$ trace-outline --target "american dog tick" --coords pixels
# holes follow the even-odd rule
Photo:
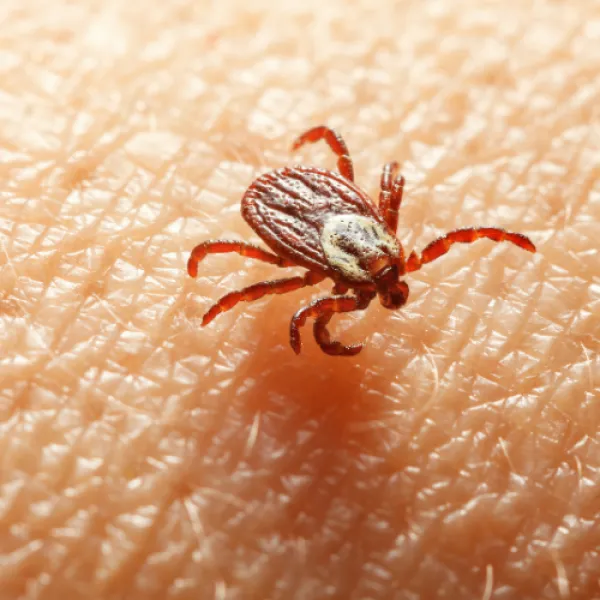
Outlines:
[[[326,326],[334,314],[365,309],[377,294],[384,308],[397,309],[406,303],[410,287],[399,278],[444,255],[456,243],[470,243],[483,237],[497,242],[508,241],[530,252],[535,252],[535,246],[526,236],[493,227],[483,227],[454,230],[426,246],[420,256],[414,250],[405,261],[403,247],[395,236],[405,179],[398,173],[398,162],[388,162],[383,169],[378,207],[354,182],[353,164],[346,144],[340,135],[328,127],[318,126],[305,132],[293,143],[293,149],[324,139],[338,158],[338,173],[314,167],[302,166],[281,169],[262,175],[252,183],[242,198],[241,211],[243,218],[274,252],[270,253],[253,244],[228,240],[209,240],[195,247],[190,256],[187,267],[190,277],[198,274],[198,263],[209,253],[233,252],[282,267],[302,267],[308,270],[304,275],[259,283],[226,295],[203,316],[202,325],[206,325],[218,315],[232,308],[240,301],[252,301],[269,294],[281,294],[316,284],[327,278],[333,279],[334,287],[331,296],[318,299],[296,312],[290,324],[290,343],[296,354],[301,351],[300,329],[308,318],[314,318],[314,337],[323,351],[331,355],[354,355],[361,351],[362,344],[346,345],[332,340]]]

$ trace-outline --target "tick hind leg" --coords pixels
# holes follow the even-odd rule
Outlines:
[[[334,130],[326,126],[318,126],[305,132],[296,139],[292,146],[292,150],[296,150],[307,143],[314,143],[324,139],[331,149],[338,157],[337,165],[339,170],[342,175],[351,181],[354,181],[354,169],[352,160],[347,146],[341,135]]]
[[[221,313],[225,312],[231,309],[241,301],[253,301],[269,294],[283,294],[308,286],[314,285],[323,280],[325,276],[312,272],[308,272],[303,276],[294,277],[258,283],[228,294],[221,298],[216,304],[212,306],[204,316],[202,320],[202,326],[205,326]]]
[[[323,298],[316,300],[306,307],[302,308],[293,316],[290,326],[290,343],[295,353],[299,354],[302,346],[299,329],[305,324],[308,318],[315,318],[314,333],[316,341],[325,353],[338,356],[342,355],[349,356],[358,354],[362,348],[362,344],[347,346],[332,340],[326,326],[333,315],[337,313],[350,312],[367,308],[375,293],[364,293],[356,296],[335,296]]]
[[[536,248],[529,238],[523,234],[508,232],[499,228],[493,228],[484,227],[480,228],[474,228],[460,229],[450,232],[434,241],[425,247],[420,256],[413,250],[407,261],[406,266],[406,271],[414,271],[420,269],[422,265],[433,261],[447,253],[454,244],[459,243],[471,243],[479,239],[486,238],[496,242],[508,241],[529,252],[536,252]]]
[[[188,260],[187,269],[190,276],[196,277],[198,272],[198,264],[207,254],[235,252],[243,256],[259,260],[282,267],[297,266],[293,262],[289,260],[268,252],[257,246],[249,243],[233,240],[209,240],[196,246],[192,251]]]
[[[403,176],[397,174],[399,166],[395,160],[386,164],[384,167],[381,178],[379,202],[379,209],[389,227],[396,233],[398,221],[398,213],[401,205],[405,180]]]

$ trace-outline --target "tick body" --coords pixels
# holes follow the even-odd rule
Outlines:
[[[334,283],[331,295],[316,300],[296,312],[290,323],[290,344],[297,354],[301,349],[300,329],[310,317],[314,319],[314,337],[323,351],[329,355],[350,356],[359,353],[363,345],[345,345],[331,339],[326,326],[334,314],[365,309],[377,295],[385,308],[398,309],[407,302],[410,287],[400,278],[443,255],[456,243],[470,243],[481,238],[510,242],[533,253],[536,247],[526,236],[493,227],[483,227],[454,230],[431,243],[419,254],[414,251],[406,258],[396,232],[404,184],[396,162],[387,163],[383,169],[378,206],[354,182],[354,170],[347,146],[339,134],[323,125],[307,131],[296,140],[292,149],[324,139],[338,157],[338,173],[314,167],[302,166],[280,169],[263,175],[254,181],[245,193],[241,203],[241,215],[272,251],[267,251],[255,245],[233,240],[209,240],[195,247],[188,261],[188,273],[194,278],[198,272],[198,263],[209,253],[233,252],[282,267],[301,267],[307,270],[304,275],[259,283],[226,295],[203,316],[202,326],[206,325],[219,314],[233,308],[238,302],[255,300],[269,294],[282,294],[329,279]]]

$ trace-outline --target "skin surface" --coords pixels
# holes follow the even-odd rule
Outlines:
[[[0,592],[3,599],[247,599],[580,599],[600,598],[600,173],[600,6],[591,0],[539,1],[370,2],[248,2],[5,0],[0,38],[0,118],[2,199],[0,207]],[[382,165],[397,159],[407,180],[398,233],[407,253],[455,227],[495,225],[530,235],[539,253],[485,241],[458,248],[408,278],[412,294],[403,310],[390,312],[373,302],[366,313],[331,320],[332,337],[347,343],[367,341],[359,357],[343,359],[325,356],[307,333],[301,356],[292,353],[287,338],[290,316],[331,286],[326,284],[240,306],[201,329],[198,321],[208,306],[229,291],[283,274],[283,270],[230,254],[208,257],[194,280],[184,270],[190,250],[204,239],[221,237],[257,241],[239,215],[239,199],[257,173],[298,161],[331,169],[336,161],[324,143],[290,155],[289,145],[303,129],[323,122],[341,130],[354,157],[357,183],[376,199]]]

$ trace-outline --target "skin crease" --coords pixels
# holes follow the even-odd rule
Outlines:
[[[600,598],[600,299],[599,60],[600,8],[595,2],[489,1],[373,2],[247,2],[154,2],[9,0],[3,3],[0,116],[2,201],[0,205],[0,585],[2,599],[394,598],[529,599]],[[203,239],[225,237],[258,241],[239,215],[240,196],[258,172],[297,162],[332,168],[336,161],[323,143],[290,155],[292,140],[305,129],[323,122],[341,130],[354,157],[357,182],[376,199],[383,162],[399,159],[407,183],[398,232],[407,253],[452,228],[493,224],[532,236],[538,254],[487,241],[461,246],[407,279],[412,293],[404,310],[393,313],[374,302],[366,313],[332,319],[335,340],[367,343],[359,357],[344,360],[323,355],[312,340],[312,322],[303,329],[304,351],[297,358],[287,343],[292,312],[330,289],[329,284],[239,306],[201,330],[200,317],[222,294],[285,272],[235,255],[207,257],[195,281],[184,272],[190,250]]]

